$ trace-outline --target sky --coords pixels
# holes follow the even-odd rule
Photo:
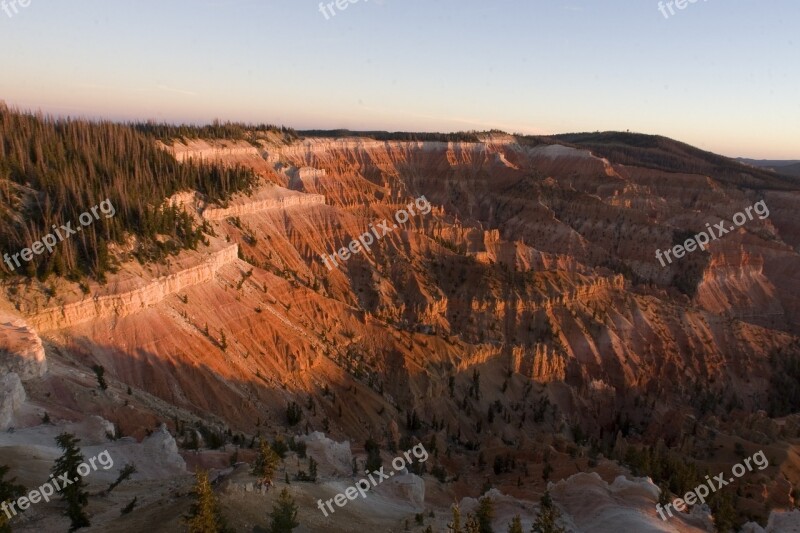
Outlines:
[[[700,0],[660,11],[658,0],[364,0],[325,7],[315,0],[32,0],[24,7],[0,0],[0,100],[20,108],[88,118],[204,123],[214,119],[281,124],[297,128],[409,131],[449,131],[498,129],[531,134],[624,130],[668,136],[723,155],[778,159],[800,159],[800,3],[796,0]]]

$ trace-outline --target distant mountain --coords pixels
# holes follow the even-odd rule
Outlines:
[[[663,136],[624,132],[596,132],[594,133],[573,133],[556,135],[551,138],[591,150],[594,154],[615,162],[631,166],[640,166],[670,172],[710,175],[729,184],[758,189],[781,189],[794,188],[799,183],[794,180],[785,180],[771,172],[756,165],[747,165],[743,162],[706,151]]]
[[[788,175],[800,177],[800,163],[796,163],[794,164],[782,167],[777,171],[781,173]]]
[[[743,158],[737,158],[738,161],[751,166],[767,169],[781,174],[793,176],[800,176],[800,160],[758,160]]]
[[[745,158],[737,158],[737,160],[743,163],[754,166],[762,168],[775,168],[789,166],[797,164],[800,164],[800,160],[768,160],[766,159],[760,160]]]

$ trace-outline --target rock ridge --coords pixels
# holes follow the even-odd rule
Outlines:
[[[27,320],[38,332],[61,329],[92,320],[114,316],[120,317],[129,315],[163,301],[166,297],[187,287],[212,280],[217,271],[222,267],[238,260],[238,245],[234,244],[213,253],[208,259],[199,265],[156,279],[142,287],[123,293],[96,297],[58,307],[49,308],[29,316]]]

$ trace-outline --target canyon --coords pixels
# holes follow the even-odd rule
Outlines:
[[[105,439],[87,420],[93,416],[122,436],[119,455],[170,464],[158,493],[146,494],[155,472],[144,476],[122,494],[142,496],[140,518],[124,519],[102,510],[105,530],[136,531],[148,516],[160,518],[160,531],[179,526],[179,515],[189,506],[187,468],[206,467],[218,472],[224,509],[240,531],[252,526],[273,495],[247,491],[248,472],[227,462],[230,455],[252,460],[252,450],[227,440],[221,449],[187,450],[194,430],[207,445],[208,434],[306,438],[323,475],[320,484],[292,484],[307,530],[352,531],[353,525],[399,531],[420,512],[435,531],[445,530],[453,500],[467,513],[488,490],[499,506],[494,529],[499,532],[519,512],[527,531],[547,487],[575,531],[710,531],[711,511],[700,507],[666,525],[655,514],[659,482],[633,473],[625,454],[632,445],[660,446],[718,472],[737,461],[737,444],[750,452],[763,447],[771,457],[769,470],[741,481],[738,511],[761,523],[789,523],[800,492],[800,418],[795,410],[776,409],[782,361],[800,357],[800,184],[741,186],[722,177],[617,163],[576,144],[490,133],[479,142],[383,141],[366,138],[305,138],[289,143],[204,139],[160,145],[179,161],[203,160],[252,169],[261,179],[257,187],[218,206],[193,190],[168,198],[209,228],[207,242],[154,265],[124,261],[105,283],[91,282],[86,290],[66,279],[8,285],[0,307],[0,366],[9,377],[2,421],[52,455],[39,428],[44,413],[57,424],[72,424],[96,447]],[[348,460],[365,458],[365,440],[380,440],[387,463],[402,436],[422,440],[433,454],[427,472],[409,474],[425,489],[390,489],[373,506],[356,504],[324,523],[314,502],[349,479]],[[695,254],[662,268],[654,253],[763,199],[770,217],[755,219]],[[434,207],[330,272],[320,260],[424,193]],[[0,444],[0,451],[22,463],[33,460],[21,440]],[[32,486],[46,471],[34,461],[19,475]],[[287,425],[284,412],[292,402],[301,406],[302,424]],[[31,531],[55,518],[43,511],[18,529]],[[508,453],[519,467],[492,469],[491,461]],[[96,391],[95,365],[103,366],[109,389]],[[285,463],[287,477],[299,469],[300,458]],[[444,482],[429,473],[434,465],[445,471]]]

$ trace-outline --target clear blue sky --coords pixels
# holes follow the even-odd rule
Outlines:
[[[796,0],[699,0],[665,19],[655,0],[360,0],[326,20],[315,0],[33,0],[11,17],[0,10],[0,98],[13,105],[74,116],[202,122],[219,119],[280,123],[295,127],[444,131],[497,128],[528,133],[623,130],[662,134],[731,156],[800,159],[800,2]]]

